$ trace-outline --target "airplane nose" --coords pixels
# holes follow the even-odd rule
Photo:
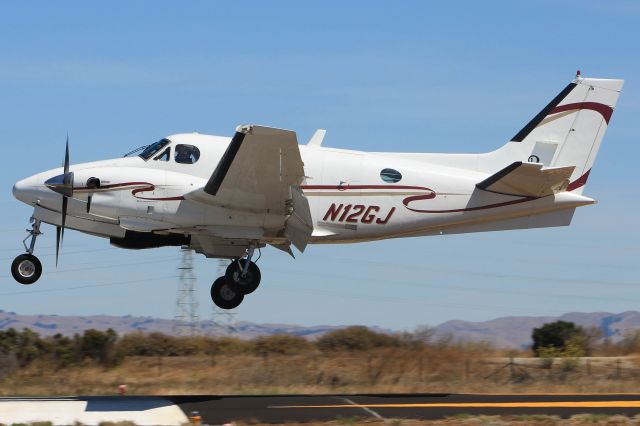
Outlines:
[[[33,177],[31,177],[19,181],[14,184],[12,192],[14,197],[19,200],[27,204],[32,204],[36,201],[37,195],[37,189]]]

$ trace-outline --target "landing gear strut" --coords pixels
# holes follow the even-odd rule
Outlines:
[[[33,255],[34,250],[37,237],[41,235],[40,228],[41,221],[37,219],[32,219],[32,228],[27,230],[29,234],[23,241],[26,253],[16,257],[12,263],[11,270],[12,275],[16,281],[22,284],[27,285],[35,283],[40,277],[42,273],[42,267],[41,263],[37,257]],[[31,238],[29,245],[27,245],[27,240]]]
[[[256,263],[251,260],[255,251],[255,246],[251,245],[247,250],[246,256],[242,258],[233,260],[227,268],[224,276],[217,279],[213,284],[211,288],[211,296],[214,303],[219,307],[225,309],[232,309],[236,307],[241,303],[245,296],[255,291],[259,286],[261,279],[261,273]]]

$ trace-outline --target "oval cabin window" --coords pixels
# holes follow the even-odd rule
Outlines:
[[[396,170],[388,168],[384,168],[380,173],[380,176],[383,181],[389,183],[394,183],[399,182],[402,178],[402,177],[401,173]]]

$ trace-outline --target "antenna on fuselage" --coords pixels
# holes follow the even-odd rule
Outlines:
[[[326,130],[322,129],[317,129],[313,135],[310,139],[307,144],[309,146],[321,146],[321,145],[326,134]]]

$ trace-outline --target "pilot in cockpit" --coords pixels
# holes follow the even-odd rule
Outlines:
[[[175,159],[176,163],[189,164],[193,164],[198,160],[199,154],[197,148],[191,145],[184,145],[180,144],[175,147]]]

